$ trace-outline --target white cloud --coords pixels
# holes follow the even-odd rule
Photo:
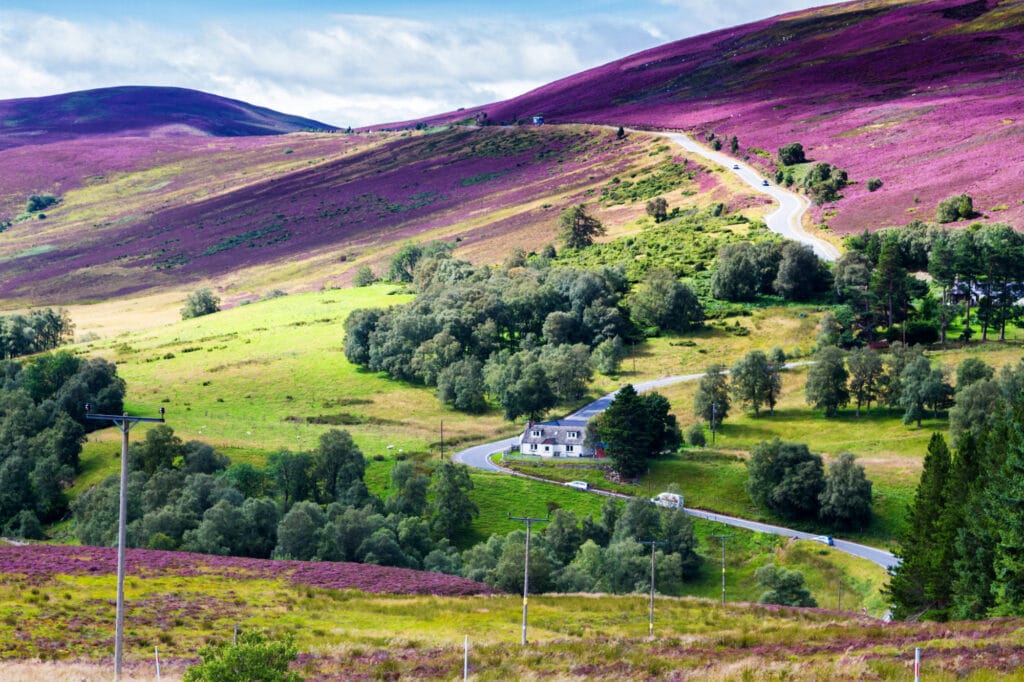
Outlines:
[[[204,23],[195,28],[158,26],[134,20],[78,22],[39,13],[0,11],[0,91],[4,97],[25,97],[124,84],[190,87],[334,124],[356,126],[418,117],[513,97],[547,82],[701,30],[706,21],[728,16],[742,0],[662,0],[676,9],[676,19],[644,13],[629,18],[586,17],[541,24],[526,18],[454,18],[424,20],[349,14],[310,17],[308,25],[281,27]]]

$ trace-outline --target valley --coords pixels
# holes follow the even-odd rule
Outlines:
[[[1024,445],[1024,204],[1015,193],[1024,150],[1019,118],[1022,1],[853,0],[668,43],[494,103],[352,130],[191,89],[132,85],[0,102],[0,679],[110,679],[122,432],[90,423],[89,412],[166,417],[131,428],[127,483],[126,679],[188,680],[217,655],[252,655],[249,636],[283,648],[283,679],[455,679],[567,679],[735,680],[912,679],[914,649],[922,649],[927,680],[1020,678]]]

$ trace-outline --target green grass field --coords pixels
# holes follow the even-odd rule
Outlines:
[[[392,305],[409,300],[409,293],[392,286],[380,286],[294,295],[236,307],[210,316],[160,325],[79,346],[83,352],[113,359],[130,387],[126,408],[134,414],[151,414],[165,406],[168,422],[182,438],[208,441],[236,460],[262,465],[267,455],[278,449],[312,449],[322,432],[336,426],[350,431],[368,459],[367,482],[371,492],[386,496],[389,470],[397,456],[438,462],[442,421],[448,454],[462,444],[484,442],[518,432],[521,426],[503,421],[498,409],[476,418],[443,408],[430,389],[396,382],[350,365],[342,352],[344,318],[354,308]],[[947,426],[943,419],[927,419],[921,428],[903,425],[897,412],[875,408],[858,418],[851,407],[829,420],[804,404],[805,368],[787,371],[777,413],[755,417],[736,406],[718,432],[714,448],[684,450],[680,455],[653,461],[650,473],[633,486],[608,484],[599,468],[568,469],[550,466],[529,470],[557,481],[584,479],[593,485],[645,496],[674,485],[684,492],[689,506],[752,518],[768,518],[752,505],[744,490],[746,453],[759,441],[774,437],[804,442],[828,459],[846,450],[855,453],[875,485],[875,520],[869,528],[846,536],[884,547],[892,540],[913,495],[928,437]],[[590,392],[593,397],[627,383],[666,375],[700,373],[713,361],[730,365],[746,351],[780,346],[789,353],[807,351],[822,310],[809,306],[771,306],[755,309],[747,316],[713,322],[694,335],[655,338],[635,348],[617,377],[596,376]],[[578,516],[599,515],[601,499],[558,485],[474,471],[473,498],[481,512],[465,544],[519,528],[507,515],[543,515],[556,506],[573,510]],[[116,471],[120,435],[107,430],[92,435],[82,455],[83,470],[72,495]],[[1019,359],[1019,348],[993,344],[939,354],[951,370],[964,356],[977,356],[996,366]],[[692,422],[693,382],[662,389],[684,429]],[[862,605],[876,606],[880,578],[860,583]],[[736,574],[736,588],[750,600],[758,595],[742,586],[752,581],[753,568]],[[717,581],[693,585],[693,593],[714,596]],[[71,538],[66,524],[54,529],[59,539]],[[758,549],[749,560],[764,562],[765,551]],[[716,557],[717,548],[707,545],[704,556]],[[801,565],[811,581],[814,569]],[[143,437],[142,427],[131,438]]]

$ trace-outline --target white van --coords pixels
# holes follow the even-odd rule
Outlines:
[[[658,506],[669,508],[677,508],[682,509],[684,505],[683,495],[669,492],[662,492],[655,497],[651,498],[651,502]]]

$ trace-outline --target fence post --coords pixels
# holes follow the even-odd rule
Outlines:
[[[160,664],[158,647],[154,647],[155,656],[156,672],[156,676],[157,682],[160,682],[161,678]]]
[[[468,636],[466,634],[464,644],[464,665],[463,678],[464,682],[468,681]]]
[[[920,663],[921,651],[920,647],[916,647],[915,650],[914,673],[914,682],[920,682]]]

